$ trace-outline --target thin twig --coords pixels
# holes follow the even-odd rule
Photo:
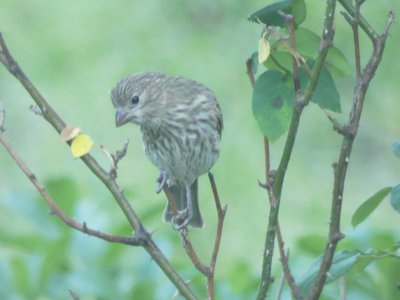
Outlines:
[[[32,183],[38,191],[44,200],[49,206],[51,211],[51,215],[55,215],[61,220],[68,226],[91,236],[94,236],[107,241],[115,243],[119,243],[137,246],[142,245],[143,241],[133,236],[131,237],[111,235],[104,233],[100,231],[89,228],[85,223],[80,223],[64,213],[49,194],[41,183],[34,174],[28,167],[24,161],[19,157],[6,138],[4,134],[0,130],[0,142],[8,152],[22,171]]]
[[[200,272],[207,277],[207,278],[211,276],[211,271],[210,267],[207,266],[201,262],[189,238],[187,228],[179,230],[183,246],[193,264],[199,272]]]
[[[70,289],[69,288],[69,293],[72,299],[73,300],[80,300],[79,296],[73,291]]]
[[[314,300],[319,299],[330,267],[332,263],[337,244],[344,237],[340,230],[341,211],[342,207],[343,199],[344,184],[346,177],[348,166],[354,140],[358,130],[366,93],[369,85],[381,60],[389,30],[394,20],[394,14],[390,11],[382,34],[378,36],[372,41],[374,48],[369,60],[366,66],[356,79],[356,85],[353,96],[353,104],[346,127],[348,132],[343,137],[342,144],[337,163],[334,164],[334,179],[332,201],[329,229],[329,234],[319,271],[314,282],[311,292],[310,299]]]
[[[220,247],[220,243],[222,236],[223,224],[227,209],[227,204],[222,208],[217,188],[213,174],[210,171],[208,174],[213,193],[217,212],[218,219],[216,237],[214,242],[214,246],[212,255],[210,261],[210,267],[212,276],[207,278],[208,292],[208,300],[214,300],[214,280],[215,268],[218,255]]]
[[[246,60],[246,71],[251,83],[251,84],[253,88],[255,84],[255,80],[254,75],[252,71],[251,64],[252,66],[251,58],[250,58]]]
[[[291,290],[292,295],[294,299],[299,300],[303,299],[303,298],[290,269],[288,260],[288,256],[285,252],[284,246],[284,242],[282,236],[280,228],[279,223],[277,223],[276,228],[276,232],[278,244],[278,248],[280,253],[280,258],[283,271],[285,277]]]
[[[208,174],[213,193],[214,198],[216,207],[218,220],[217,227],[216,236],[214,244],[213,252],[210,261],[210,267],[212,271],[214,273],[217,258],[219,250],[222,233],[223,228],[224,220],[227,210],[227,205],[223,206],[222,208],[221,204],[215,181],[213,174],[210,171]]]
[[[111,154],[112,157],[114,161],[115,168],[117,169],[118,164],[121,159],[126,155],[129,144],[129,139],[126,139],[121,150],[117,150],[115,154]]]
[[[347,134],[347,129],[344,125],[339,123],[339,121],[335,118],[328,112],[325,110],[323,110],[325,114],[331,123],[332,123],[333,127],[334,130],[343,135]]]
[[[164,184],[163,189],[164,192],[167,198],[168,204],[172,211],[174,215],[177,215],[179,211],[175,201],[174,196],[170,188],[167,184]]]
[[[356,78],[359,78],[361,75],[361,58],[360,51],[359,36],[359,32],[358,27],[359,29],[360,15],[360,8],[361,4],[362,3],[357,0],[356,1],[355,10],[352,25],[351,25],[353,33],[354,45],[355,56],[355,60]]]
[[[135,232],[135,237],[143,241],[143,247],[176,287],[184,298],[195,300],[198,299],[192,290],[176,271],[156,244],[151,237],[150,233],[145,229],[141,221],[131,206],[122,190],[118,185],[113,177],[99,165],[97,161],[88,153],[81,158],[86,165],[103,183],[109,190],[125,215],[128,221]],[[40,93],[25,74],[11,55],[1,33],[0,34],[0,61],[13,76],[20,82],[30,95],[43,114],[43,118],[50,123],[59,134],[66,124]]]
[[[104,148],[106,147],[100,146],[100,147],[109,159],[110,161],[111,167],[109,173],[112,178],[116,179],[117,177],[117,171],[119,162],[123,159],[122,158],[126,155],[129,144],[129,139],[126,139],[124,143],[123,147],[121,150],[117,150],[115,154],[111,154]]]
[[[283,291],[285,286],[286,280],[285,276],[286,275],[282,274],[281,280],[279,284],[277,294],[276,292],[275,300],[280,300],[282,297]]]
[[[273,277],[271,275],[272,261],[275,245],[276,228],[278,221],[281,193],[284,180],[296,138],[301,116],[303,109],[310,99],[316,87],[316,83],[319,77],[327,51],[325,47],[321,47],[320,52],[317,58],[318,63],[314,64],[312,75],[309,81],[309,85],[306,89],[307,94],[301,100],[300,93],[300,82],[298,72],[297,60],[293,56],[293,73],[294,87],[296,94],[296,104],[293,109],[292,116],[285,145],[279,166],[274,176],[272,186],[269,190],[269,195],[271,206],[269,213],[268,224],[265,242],[261,279],[256,300],[262,300],[266,298],[270,286],[273,281]],[[285,19],[289,28],[289,39],[291,48],[296,50],[296,44],[294,30],[294,21],[292,16],[281,13]]]
[[[294,299],[299,300],[303,299],[303,298],[293,276],[289,265],[288,258],[285,253],[284,247],[284,243],[278,219],[278,215],[276,218],[275,231],[278,243],[278,250],[279,250],[282,267],[286,280],[291,290],[292,295]],[[286,14],[280,10],[279,12],[280,16],[284,18],[288,26],[289,32],[289,45],[292,50],[297,53],[294,19],[292,15]],[[298,68],[298,58],[293,55],[292,56],[293,83],[295,93],[298,100],[301,92],[301,88],[299,75]],[[276,198],[274,193],[271,189],[269,190],[272,207],[276,209],[279,206],[279,202]]]
[[[347,298],[346,281],[345,277],[343,276],[339,278],[339,284],[340,296],[340,300],[346,300]]]
[[[216,237],[214,243],[213,251],[211,256],[210,261],[208,266],[201,262],[189,238],[187,229],[181,230],[180,231],[181,238],[184,248],[186,251],[193,264],[207,279],[207,292],[209,300],[214,300],[214,280],[215,268],[218,255],[220,247],[220,243],[222,236],[223,224],[227,209],[227,204],[222,208],[215,181],[213,174],[210,171],[208,174],[215,202],[218,220],[217,224]]]
[[[5,109],[1,101],[0,102],[0,132],[4,132],[5,128],[4,130],[5,118],[6,114]]]
[[[377,39],[378,38],[378,34],[377,33],[370,25],[362,15],[359,15],[359,25],[371,40],[372,41]],[[338,1],[353,18],[355,15],[355,8],[352,3],[352,1],[346,0],[338,0]]]

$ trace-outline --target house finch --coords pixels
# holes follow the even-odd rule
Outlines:
[[[167,222],[172,222],[177,229],[184,228],[189,224],[194,227],[202,227],[203,223],[198,204],[197,178],[210,170],[218,158],[220,150],[220,142],[223,125],[221,110],[212,91],[205,86],[197,82],[186,78],[169,76],[156,72],[145,72],[129,75],[118,82],[111,92],[112,103],[116,111],[116,127],[132,122],[140,126],[146,154],[151,161],[160,171],[156,191],[160,192],[166,183],[172,192],[178,212],[174,212],[170,203],[166,207],[163,219]]]

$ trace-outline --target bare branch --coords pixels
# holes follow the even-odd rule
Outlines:
[[[144,242],[134,237],[130,237],[110,235],[97,230],[92,229],[87,227],[86,223],[80,223],[67,215],[62,211],[37,178],[24,162],[17,154],[11,146],[6,138],[0,130],[0,142],[8,152],[20,168],[32,183],[41,195],[45,202],[47,203],[51,210],[51,214],[57,216],[61,220],[68,226],[89,235],[94,236],[107,241],[115,243],[119,243],[137,246],[142,245]]]
[[[70,289],[69,288],[69,293],[71,297],[72,300],[80,300],[79,296],[73,291]]]
[[[303,109],[309,102],[314,93],[325,61],[329,50],[332,45],[334,36],[334,23],[336,0],[327,0],[322,33],[322,37],[318,54],[312,69],[310,78],[302,96],[298,93],[295,107],[293,109],[291,120],[283,152],[274,180],[272,188],[272,193],[276,201],[276,207],[271,207],[269,214],[268,225],[264,249],[264,254],[262,270],[262,276],[257,296],[257,300],[262,300],[266,298],[269,287],[273,280],[271,275],[272,259],[274,250],[276,231],[276,224],[278,224],[278,219],[281,193],[286,172],[288,167],[298,130]],[[295,37],[288,37],[292,42],[293,48],[296,49],[295,44]],[[297,68],[297,61],[293,63],[294,73]],[[293,35],[294,30],[289,29],[289,35]],[[294,27],[292,23],[288,21],[288,27]],[[295,88],[297,92],[299,84],[295,82]]]
[[[370,83],[381,60],[389,30],[394,20],[394,15],[391,11],[388,16],[382,35],[374,36],[373,41],[374,49],[366,66],[356,78],[356,85],[353,96],[353,105],[346,126],[349,133],[343,136],[342,144],[337,163],[334,164],[334,176],[333,193],[329,229],[329,234],[320,268],[312,288],[310,299],[319,299],[321,293],[329,270],[332,263],[337,244],[344,236],[340,230],[341,212],[343,200],[344,183],[346,178],[347,170],[354,140],[358,130],[366,93]],[[353,40],[358,43],[358,38]],[[356,26],[352,26],[353,31]],[[355,45],[356,49],[360,45]],[[358,55],[357,50],[354,55]]]
[[[1,101],[0,102],[0,132],[4,132],[5,117],[6,113],[3,105]]]
[[[153,240],[149,232],[144,227],[141,221],[132,208],[125,196],[122,189],[118,185],[113,177],[101,167],[98,163],[89,153],[80,158],[87,166],[103,183],[109,190],[114,197],[135,232],[134,238],[143,241],[142,246],[163,271],[180,292],[183,297],[194,300],[198,298],[172,266]],[[31,96],[43,114],[44,119],[50,123],[59,134],[66,124],[49,104],[28,78],[13,58],[10,53],[0,32],[0,61],[15,78],[19,81]]]
[[[283,271],[287,282],[291,290],[292,295],[294,299],[299,300],[303,299],[303,298],[299,289],[291,272],[288,260],[288,256],[285,252],[284,246],[284,242],[282,236],[279,224],[278,222],[276,225],[276,232],[278,243],[278,248],[280,253],[280,257]]]
[[[184,248],[186,251],[193,264],[207,279],[207,291],[209,300],[214,300],[214,281],[215,267],[219,251],[222,234],[223,224],[227,209],[226,205],[222,208],[213,174],[210,172],[208,173],[210,184],[212,189],[218,217],[216,236],[214,243],[213,251],[211,257],[210,262],[208,266],[201,262],[189,238],[187,228],[183,228],[179,231]]]

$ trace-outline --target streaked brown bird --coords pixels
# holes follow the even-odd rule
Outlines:
[[[116,111],[115,123],[117,127],[130,122],[140,125],[146,155],[160,171],[156,191],[160,192],[166,183],[171,190],[178,210],[175,214],[169,203],[164,212],[164,221],[173,223],[177,229],[184,228],[188,225],[201,228],[203,223],[198,204],[197,178],[210,170],[219,157],[221,134],[223,123],[221,110],[212,91],[205,86],[197,82],[186,78],[169,76],[156,72],[144,72],[129,75],[118,82],[111,92],[112,103]]]

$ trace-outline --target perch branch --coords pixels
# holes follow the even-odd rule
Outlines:
[[[276,172],[272,188],[273,193],[277,202],[276,208],[272,207],[269,214],[268,227],[266,236],[264,256],[262,271],[262,276],[258,293],[257,300],[262,300],[266,298],[269,287],[273,280],[271,276],[272,261],[276,234],[275,230],[278,219],[279,209],[282,187],[295,142],[302,112],[304,108],[309,102],[316,88],[325,59],[332,44],[334,35],[334,21],[336,2],[335,0],[327,0],[321,43],[318,54],[312,69],[310,78],[302,96],[297,95],[296,103],[292,113],[291,120],[285,145],[279,166]],[[293,34],[293,30],[289,30],[289,33]],[[294,37],[290,37],[294,42]]]
[[[197,297],[172,266],[153,240],[149,232],[144,227],[135,212],[130,205],[123,192],[109,172],[106,172],[90,154],[87,154],[81,158],[87,166],[103,183],[109,190],[114,197],[135,232],[134,238],[142,240],[142,246],[149,254],[176,287],[182,296],[188,299],[198,299]],[[65,126],[65,123],[45,99],[25,74],[11,55],[1,33],[0,34],[0,61],[11,74],[20,82],[30,95],[43,114],[44,119],[50,123],[59,134]]]
[[[61,220],[68,226],[91,236],[94,236],[107,241],[115,243],[119,243],[137,246],[141,245],[142,241],[138,239],[133,236],[129,237],[121,236],[110,235],[90,228],[84,223],[80,223],[72,218],[66,214],[61,210],[53,199],[49,194],[41,183],[34,174],[28,167],[25,162],[21,159],[12,147],[6,138],[4,134],[0,131],[0,142],[8,152],[13,159],[19,167],[28,178],[38,191],[44,200],[50,208],[50,213],[57,216]]]
[[[214,300],[214,280],[215,268],[220,246],[220,243],[222,235],[223,224],[227,209],[226,205],[222,208],[218,193],[213,174],[210,171],[208,174],[213,194],[217,212],[218,221],[217,225],[216,238],[215,238],[213,250],[210,261],[208,266],[201,262],[189,238],[187,228],[180,230],[180,233],[183,246],[187,253],[193,264],[207,279],[207,284],[208,300]]]
[[[367,64],[357,78],[353,96],[353,104],[346,127],[348,132],[343,137],[341,149],[339,155],[338,161],[334,166],[334,178],[332,202],[328,239],[319,271],[313,285],[311,292],[310,299],[319,299],[321,293],[330,267],[332,263],[333,258],[337,244],[343,237],[343,235],[340,230],[340,221],[344,186],[349,160],[351,153],[354,140],[358,129],[362,111],[366,93],[370,83],[381,60],[389,30],[395,18],[393,12],[390,12],[388,17],[382,34],[376,36],[373,40],[373,51]]]

